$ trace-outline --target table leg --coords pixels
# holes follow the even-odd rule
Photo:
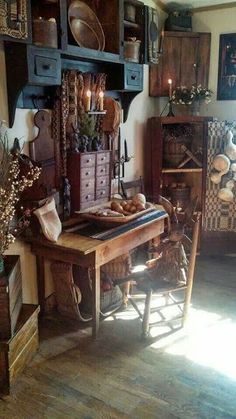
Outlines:
[[[92,313],[93,317],[92,324],[92,333],[93,339],[96,339],[98,335],[99,326],[100,312],[100,267],[98,268],[94,268],[91,273],[92,277]]]
[[[44,261],[44,257],[42,256],[36,256],[37,276],[38,299],[38,303],[40,306],[40,315],[41,317],[44,313],[45,309],[45,278]]]

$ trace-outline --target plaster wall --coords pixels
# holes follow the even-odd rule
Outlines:
[[[205,116],[212,116],[221,120],[235,120],[236,116],[236,101],[229,100],[219,101],[216,100],[217,93],[218,71],[219,49],[219,40],[220,34],[231,33],[236,33],[236,28],[235,24],[236,20],[236,6],[223,9],[194,13],[193,18],[193,31],[200,32],[211,32],[211,49],[210,62],[209,83],[209,87],[214,93],[211,103],[207,106],[203,105],[201,111]]]

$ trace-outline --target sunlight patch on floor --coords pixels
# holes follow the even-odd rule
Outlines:
[[[186,328],[156,342],[151,347],[156,348],[165,347],[165,351],[170,354],[180,356],[184,356],[188,359],[203,366],[211,368],[231,378],[236,380],[236,323],[229,318],[222,319],[218,314],[192,308],[190,314],[188,324]]]

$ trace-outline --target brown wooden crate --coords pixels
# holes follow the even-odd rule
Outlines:
[[[16,255],[12,256],[7,256],[4,262],[6,272],[5,276],[1,278],[0,283],[0,339],[10,339],[13,335],[22,305],[22,281],[21,276],[20,257]]]
[[[23,304],[16,327],[16,331],[13,337],[7,341],[0,341],[0,394],[5,394],[9,393],[11,384],[12,384],[23,369],[28,363],[31,360],[37,349],[39,344],[38,333],[38,320],[39,306]]]

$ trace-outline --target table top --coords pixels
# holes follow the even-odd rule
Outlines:
[[[76,232],[65,232],[63,231],[57,241],[58,242],[52,242],[48,240],[42,235],[36,237],[32,237],[27,240],[34,245],[37,245],[50,248],[67,250],[78,252],[86,255],[99,250],[104,249],[104,247],[115,245],[117,241],[118,243],[125,242],[127,246],[127,242],[134,234],[136,235],[140,232],[146,229],[150,230],[150,226],[153,230],[153,226],[160,224],[160,221],[168,217],[167,213],[163,214],[163,212],[156,220],[147,221],[141,225],[134,227],[130,230],[122,233],[115,237],[107,240],[99,240],[94,238],[88,237],[83,236]],[[164,211],[163,206],[156,206],[156,209]],[[137,238],[143,243],[143,238],[140,236]],[[153,231],[150,235],[155,235]],[[78,224],[80,222],[78,219]],[[130,245],[132,249],[132,245],[130,244]],[[158,231],[157,235],[159,235]]]

